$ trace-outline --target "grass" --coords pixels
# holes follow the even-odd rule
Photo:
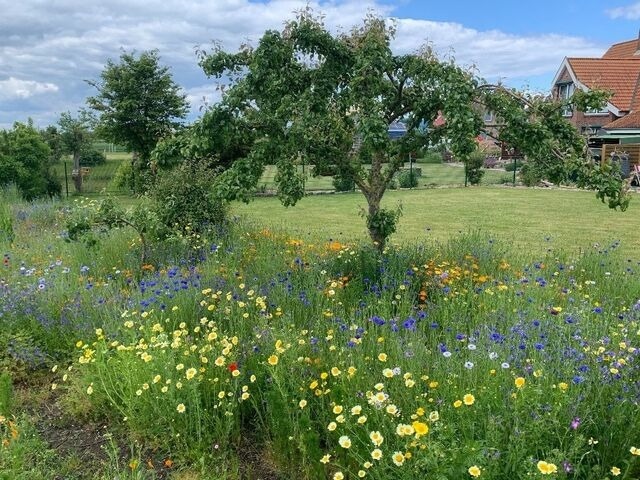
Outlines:
[[[604,245],[616,240],[621,240],[621,250],[630,255],[640,251],[640,198],[634,198],[627,212],[612,211],[596,199],[593,193],[581,191],[484,187],[437,189],[405,191],[388,191],[382,203],[391,209],[400,202],[404,211],[397,232],[390,240],[395,243],[417,243],[432,240],[445,241],[462,232],[479,230],[510,243],[516,248],[535,251],[558,248],[574,251],[587,248],[596,241]],[[343,194],[304,197],[294,208],[284,208],[276,198],[260,198],[249,204],[233,204],[233,214],[244,215],[254,221],[295,232],[299,235],[309,235],[315,231],[324,238],[345,239],[367,238],[363,220],[358,212],[367,204],[360,193]]]
[[[432,163],[418,163],[413,166],[422,170],[422,177],[419,178],[419,183],[418,188],[422,188],[438,186],[455,186],[464,185],[464,170],[460,164]],[[306,186],[306,191],[314,191],[333,190],[332,177],[314,177],[310,175],[311,167],[305,166],[304,171],[307,177]],[[486,170],[481,183],[484,185],[490,185],[508,183],[512,180],[512,173],[496,170]],[[272,165],[266,167],[265,171],[259,183],[267,189],[275,189],[275,184],[274,179],[276,172],[276,167]],[[298,165],[298,172],[303,173],[303,167]],[[404,167],[409,168],[408,162]]]

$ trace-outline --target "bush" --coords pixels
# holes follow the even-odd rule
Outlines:
[[[504,165],[504,169],[509,172],[513,172],[515,170],[513,169],[518,170],[522,168],[523,166],[523,161],[521,160],[516,160],[516,162],[510,161]]]
[[[540,174],[528,164],[524,164],[520,170],[519,177],[522,182],[525,186],[530,187],[535,185],[539,183],[542,179]]]
[[[469,157],[465,163],[465,173],[468,180],[471,185],[478,185],[480,182],[484,174],[482,167],[484,163],[484,155],[480,152],[475,152]]]
[[[442,153],[436,151],[426,150],[422,154],[421,158],[417,158],[417,163],[432,164],[441,164],[443,159]]]
[[[226,204],[223,200],[215,196],[212,189],[216,176],[215,172],[206,165],[185,162],[174,169],[163,174],[149,193],[153,203],[152,209],[156,214],[160,222],[169,228],[188,229],[195,232],[203,232],[212,227],[217,227],[225,222],[227,213]]]
[[[352,176],[337,174],[333,179],[333,186],[337,192],[344,192],[351,191],[355,190],[355,181]]]
[[[149,171],[143,171],[138,168],[133,168],[131,162],[127,161],[120,162],[120,164],[113,178],[113,186],[117,189],[127,190],[131,192],[144,192],[146,188],[153,183],[151,178],[153,174]]]
[[[17,197],[17,189],[14,187],[10,188],[6,187],[4,189],[0,189],[0,246],[3,242],[12,243],[14,238],[13,219],[11,208],[9,206],[11,197]]]
[[[400,188],[414,188],[418,186],[418,180],[419,174],[415,171],[407,170],[403,170],[399,172],[397,177]]]
[[[86,166],[91,166],[100,165],[106,163],[106,158],[105,154],[94,149],[88,149],[80,153],[80,164]]]

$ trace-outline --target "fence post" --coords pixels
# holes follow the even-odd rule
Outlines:
[[[65,160],[64,165],[65,181],[66,195],[67,199],[69,197],[68,178],[67,168],[67,164]]]

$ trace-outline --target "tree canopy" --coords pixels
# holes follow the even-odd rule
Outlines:
[[[75,119],[70,112],[65,112],[61,114],[58,124],[60,131],[60,136],[63,152],[72,156],[73,164],[73,170],[72,174],[75,188],[78,193],[82,192],[82,176],[80,172],[80,161],[82,153],[91,148],[92,134],[89,127],[90,120],[85,112],[81,112]]]
[[[97,95],[87,98],[87,105],[99,114],[96,133],[105,139],[124,146],[134,153],[134,163],[140,171],[147,169],[152,151],[160,139],[171,134],[180,126],[188,111],[188,103],[180,88],[173,80],[168,67],[159,65],[159,57],[157,51],[146,51],[137,56],[133,53],[123,53],[118,64],[110,59],[101,74],[100,80],[87,82],[98,90]]]
[[[395,32],[382,18],[366,17],[363,25],[347,33],[333,36],[309,11],[304,11],[281,32],[267,31],[255,49],[247,46],[233,55],[219,50],[201,57],[201,64],[206,74],[217,77],[230,74],[233,79],[223,98],[205,117],[222,117],[221,112],[233,119],[234,129],[251,140],[250,150],[220,177],[220,185],[227,197],[238,198],[255,185],[266,162],[275,162],[278,168],[276,179],[280,198],[285,205],[294,205],[304,195],[304,179],[296,173],[295,164],[302,162],[315,165],[317,171],[332,170],[335,174],[352,178],[367,200],[368,208],[365,214],[371,239],[383,248],[387,236],[395,229],[396,212],[381,208],[380,202],[395,173],[402,167],[409,152],[446,135],[455,154],[464,158],[475,149],[474,139],[481,126],[480,118],[472,105],[477,83],[471,74],[449,61],[440,61],[428,47],[414,54],[395,55],[389,46]],[[407,124],[407,133],[402,139],[392,140],[388,134],[389,123],[402,119]],[[440,113],[448,118],[445,128],[428,129]],[[215,137],[217,124],[207,133]]]
[[[0,131],[0,186],[8,184],[15,183],[22,196],[28,201],[38,197],[59,195],[62,187],[50,170],[51,150],[30,119],[27,123],[16,122],[11,130]]]
[[[382,250],[388,236],[394,232],[399,212],[381,208],[382,197],[409,154],[424,146],[444,142],[458,159],[466,161],[477,148],[476,138],[483,128],[482,113],[493,110],[503,122],[497,138],[517,148],[531,158],[540,169],[540,174],[564,178],[578,171],[583,186],[601,188],[603,176],[592,175],[594,168],[585,166],[585,141],[561,115],[563,102],[524,96],[499,86],[487,85],[469,71],[458,66],[451,60],[441,60],[426,46],[411,54],[395,55],[390,45],[395,33],[394,26],[381,18],[369,15],[360,26],[341,34],[333,35],[307,8],[280,31],[268,30],[255,48],[245,45],[233,54],[216,47],[211,53],[201,52],[200,63],[206,74],[228,81],[221,102],[213,106],[183,135],[161,144],[156,153],[161,163],[183,157],[192,159],[207,158],[223,170],[217,181],[218,194],[226,198],[247,200],[255,189],[266,164],[277,164],[276,182],[280,199],[285,206],[294,205],[304,194],[304,177],[297,173],[296,164],[314,165],[316,173],[327,173],[353,180],[368,202],[364,213],[371,240]],[[605,197],[613,200],[609,205],[624,207],[624,190],[618,180],[608,185]],[[388,126],[399,119],[407,125],[407,133],[401,139],[390,139]],[[576,97],[571,100],[589,106],[602,100],[602,93],[595,92]]]

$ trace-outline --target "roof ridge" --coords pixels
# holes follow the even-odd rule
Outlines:
[[[628,57],[624,58],[606,57],[567,57],[568,60],[583,60],[606,61],[630,61],[634,62],[640,60],[640,57]]]
[[[637,42],[638,40],[638,38],[634,38],[634,39],[624,41],[615,43],[610,46],[620,45],[626,43]]]

